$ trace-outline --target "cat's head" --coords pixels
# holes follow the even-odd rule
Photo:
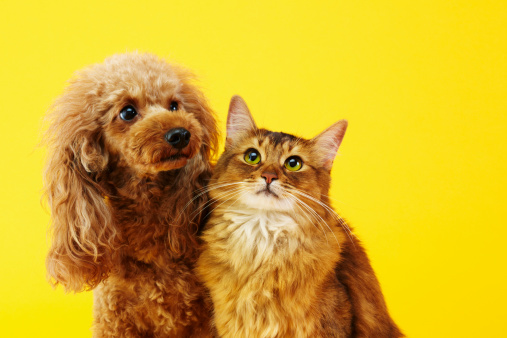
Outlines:
[[[331,167],[347,127],[347,120],[341,120],[310,140],[279,132],[273,132],[257,127],[244,100],[238,96],[234,96],[231,100],[227,122],[227,137],[225,150],[216,166],[210,188],[210,195],[213,199],[240,207],[269,210],[290,211],[305,206],[296,201],[303,201],[308,205],[326,200],[329,188]]]

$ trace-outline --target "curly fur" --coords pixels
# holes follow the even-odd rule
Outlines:
[[[47,117],[48,126],[44,140],[48,148],[48,157],[44,175],[44,196],[51,210],[51,232],[52,242],[47,259],[48,274],[53,285],[62,284],[68,292],[95,289],[94,320],[94,336],[209,336],[209,309],[204,300],[204,293],[192,270],[198,255],[197,233],[202,216],[191,213],[207,202],[205,194],[193,200],[196,190],[203,187],[211,172],[210,157],[216,148],[218,135],[214,115],[202,94],[195,86],[191,74],[152,55],[132,53],[110,57],[102,64],[98,64],[77,73],[61,97],[56,101]],[[185,127],[192,135],[188,146],[179,152],[164,140],[165,132],[177,127]],[[138,115],[133,121],[123,121],[118,114],[127,104],[137,108]],[[172,101],[178,102],[178,111],[168,110]],[[184,155],[176,159],[169,157],[175,154]]]

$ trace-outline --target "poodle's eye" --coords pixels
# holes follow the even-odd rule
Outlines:
[[[133,106],[129,105],[125,107],[124,107],[119,114],[121,119],[125,121],[130,121],[134,119],[137,115],[137,112]]]
[[[170,109],[168,110],[173,111],[179,110],[178,109],[178,102],[174,101],[173,100],[170,104]]]

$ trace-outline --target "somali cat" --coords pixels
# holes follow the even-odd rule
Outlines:
[[[214,322],[218,335],[225,337],[399,337],[403,336],[389,315],[377,280],[364,250],[347,225],[329,206],[330,171],[347,126],[346,120],[339,121],[310,141],[290,135],[257,128],[245,103],[240,97],[234,96],[231,101],[227,123],[226,149],[216,165],[211,184],[206,188],[215,205],[202,235],[203,250],[198,262],[197,272],[209,290],[214,307]]]

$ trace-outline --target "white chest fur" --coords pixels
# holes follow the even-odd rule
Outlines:
[[[310,254],[312,238],[305,238],[305,232],[290,213],[255,209],[219,210],[220,218],[211,220],[211,229],[205,232],[205,239],[209,244],[209,250],[204,254],[206,258],[204,264],[212,265],[216,263],[217,268],[204,274],[214,281],[208,284],[215,308],[215,322],[220,333],[225,337],[255,337],[296,336],[296,332],[308,337],[316,325],[313,317],[308,317],[311,302],[315,299],[315,289],[302,277],[319,267],[317,256]],[[297,284],[297,292],[293,289]]]
[[[252,269],[268,261],[272,262],[275,256],[286,255],[290,255],[296,251],[300,243],[301,239],[298,230],[299,226],[291,216],[287,213],[276,211],[267,211],[256,209],[243,209],[239,210],[229,210],[224,212],[222,219],[226,227],[223,231],[225,243],[227,247],[228,254],[232,259],[233,266],[240,267],[250,263]]]

